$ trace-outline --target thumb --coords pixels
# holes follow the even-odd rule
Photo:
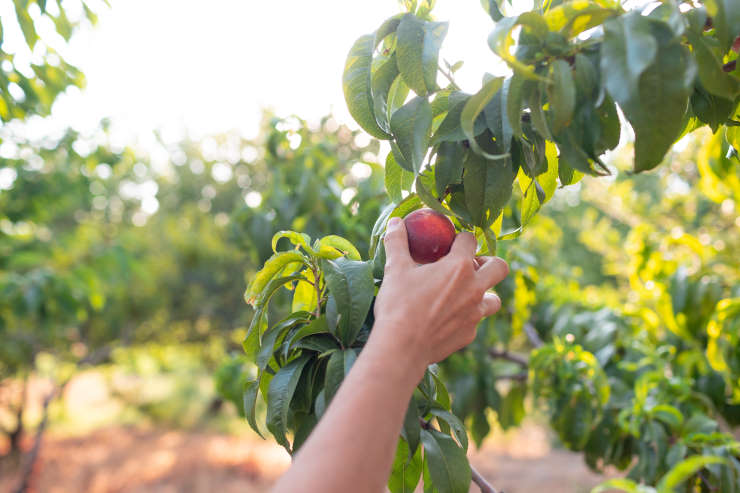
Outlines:
[[[384,239],[384,245],[386,253],[386,271],[390,268],[395,269],[403,269],[413,265],[409,250],[407,233],[404,222],[398,217],[394,217],[389,220]]]

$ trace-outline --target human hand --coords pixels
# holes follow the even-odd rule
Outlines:
[[[375,303],[375,324],[369,342],[401,352],[403,357],[409,359],[414,368],[422,372],[427,365],[441,360],[474,340],[477,325],[481,319],[497,312],[501,306],[501,301],[497,295],[486,290],[502,281],[509,272],[507,263],[498,257],[475,257],[476,241],[472,234],[465,232],[457,235],[448,255],[433,263],[418,266],[412,259],[409,253],[407,233],[403,221],[393,217],[389,222],[384,240],[386,251],[385,275]]]

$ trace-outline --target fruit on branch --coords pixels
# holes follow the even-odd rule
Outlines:
[[[422,208],[412,212],[405,217],[404,221],[407,232],[410,253],[413,260],[420,264],[432,263],[438,260],[449,252],[456,234],[455,227],[448,217],[429,208]]]

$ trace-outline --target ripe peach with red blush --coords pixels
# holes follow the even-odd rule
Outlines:
[[[413,260],[421,265],[437,261],[449,252],[456,235],[455,227],[447,216],[429,208],[422,208],[412,212],[404,218],[404,222],[408,237],[409,250]]]

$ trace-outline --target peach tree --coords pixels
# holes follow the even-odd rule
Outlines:
[[[630,8],[611,0],[536,1],[533,10],[507,17],[510,6],[495,0],[482,0],[483,11],[495,22],[487,44],[511,69],[506,78],[487,74],[476,94],[463,93],[453,79],[460,64],[441,63],[439,53],[449,25],[432,19],[433,0],[405,0],[405,11],[388,19],[375,32],[361,36],[350,49],[343,76],[344,93],[351,115],[368,134],[391,145],[385,165],[385,187],[392,203],[379,215],[365,259],[353,244],[333,234],[315,240],[297,231],[279,232],[272,240],[274,254],[250,282],[244,297],[255,311],[243,348],[256,365],[256,376],[245,385],[244,406],[249,425],[262,434],[257,421],[259,397],[266,403],[265,428],[291,453],[299,448],[325,410],[373,329],[373,298],[383,278],[384,252],[381,240],[388,219],[426,206],[449,216],[459,230],[474,232],[483,254],[504,253],[523,229],[558,189],[577,183],[586,175],[601,176],[615,172],[603,159],[629,129],[634,135],[634,173],[656,169],[676,141],[701,127],[710,126],[715,144],[708,171],[728,183],[736,180],[740,137],[740,70],[737,66],[740,6],[737,0],[667,1]],[[538,312],[532,298],[545,292],[538,287],[537,259],[520,252],[511,258],[512,274],[498,289],[507,310],[480,325],[477,342],[440,364],[430,366],[410,401],[388,486],[392,492],[413,491],[422,479],[425,491],[462,492],[474,481],[484,492],[495,490],[467,463],[469,435],[478,445],[491,430],[486,413],[493,411],[502,427],[516,426],[524,416],[526,397],[542,404],[559,439],[567,448],[583,452],[590,467],[629,469],[628,477],[601,486],[629,491],[740,491],[740,448],[726,428],[739,421],[736,336],[740,315],[736,286],[711,285],[678,273],[664,282],[672,296],[664,314],[669,334],[665,340],[637,337],[636,321],[619,312],[585,312],[578,317],[556,317],[546,310]],[[278,321],[269,316],[270,298],[286,289],[292,294],[291,315]],[[522,333],[528,342],[513,353],[514,337]],[[682,367],[672,367],[680,355]]]

